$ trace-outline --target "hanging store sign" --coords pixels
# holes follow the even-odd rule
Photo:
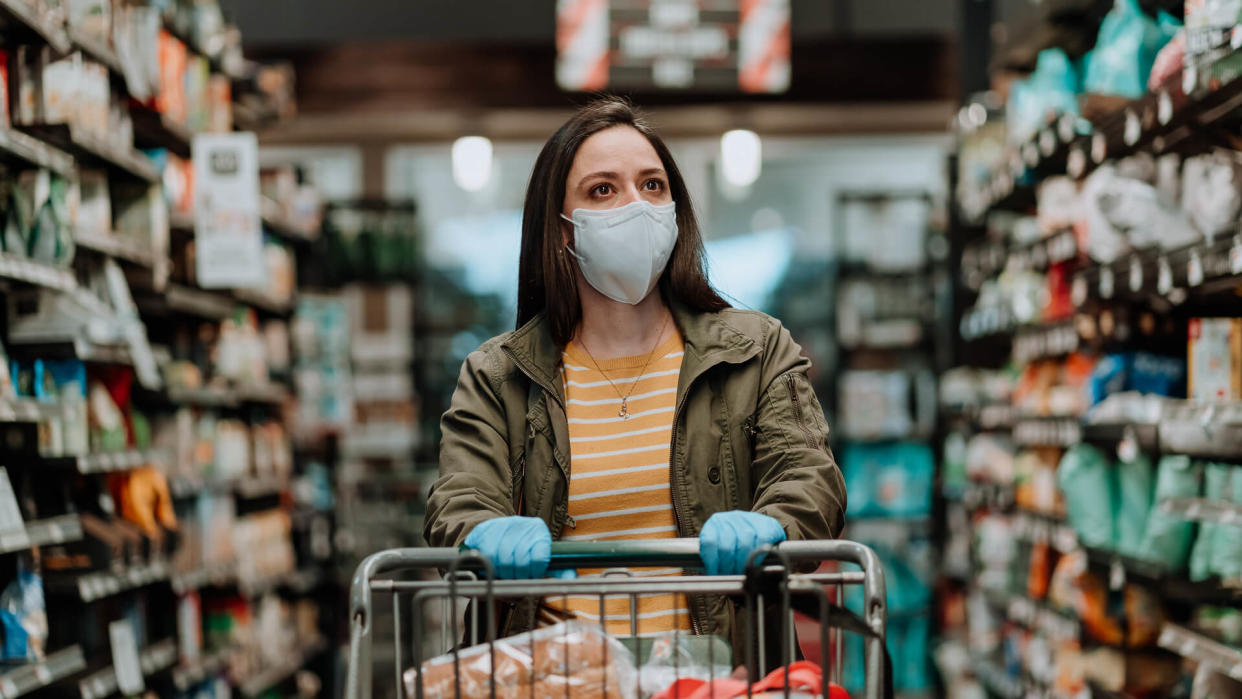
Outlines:
[[[265,269],[263,261],[257,138],[253,133],[196,134],[193,144],[193,160],[195,183],[195,249],[197,282],[203,288],[241,288],[262,286],[265,282]]]
[[[779,93],[788,90],[790,79],[790,0],[557,0],[557,83],[566,90],[591,91],[612,88],[644,88]]]

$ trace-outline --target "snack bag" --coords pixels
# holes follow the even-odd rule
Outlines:
[[[572,699],[636,699],[636,671],[633,657],[628,649],[596,626],[567,621],[496,641],[494,645],[494,667],[492,647],[487,642],[458,651],[456,662],[460,675],[455,673],[454,653],[446,654],[424,662],[419,673],[411,667],[403,676],[407,697],[416,697],[417,684],[421,681],[424,699],[457,699],[459,685],[461,699],[489,697],[494,675],[497,699],[529,699],[532,695],[537,699],[567,698]]]

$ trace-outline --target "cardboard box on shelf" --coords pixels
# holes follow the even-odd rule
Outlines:
[[[1227,401],[1242,400],[1242,318],[1196,318],[1189,321],[1188,372],[1189,380],[1189,398],[1194,400]]]
[[[408,285],[352,285],[344,291],[349,306],[353,337],[352,352],[353,361],[361,363],[396,364],[407,363],[413,359],[413,297]]]

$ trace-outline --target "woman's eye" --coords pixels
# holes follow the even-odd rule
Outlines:
[[[664,186],[663,182],[657,179],[648,180],[644,185],[644,188],[648,191],[662,191]]]
[[[607,184],[601,184],[594,187],[591,191],[591,193],[596,196],[607,196],[611,191],[611,185]]]

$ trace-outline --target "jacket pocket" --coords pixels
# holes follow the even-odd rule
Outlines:
[[[793,373],[786,373],[785,380],[791,402],[793,417],[795,424],[805,439],[807,447],[812,449],[817,448],[816,440],[812,431],[807,425],[803,407]]]

